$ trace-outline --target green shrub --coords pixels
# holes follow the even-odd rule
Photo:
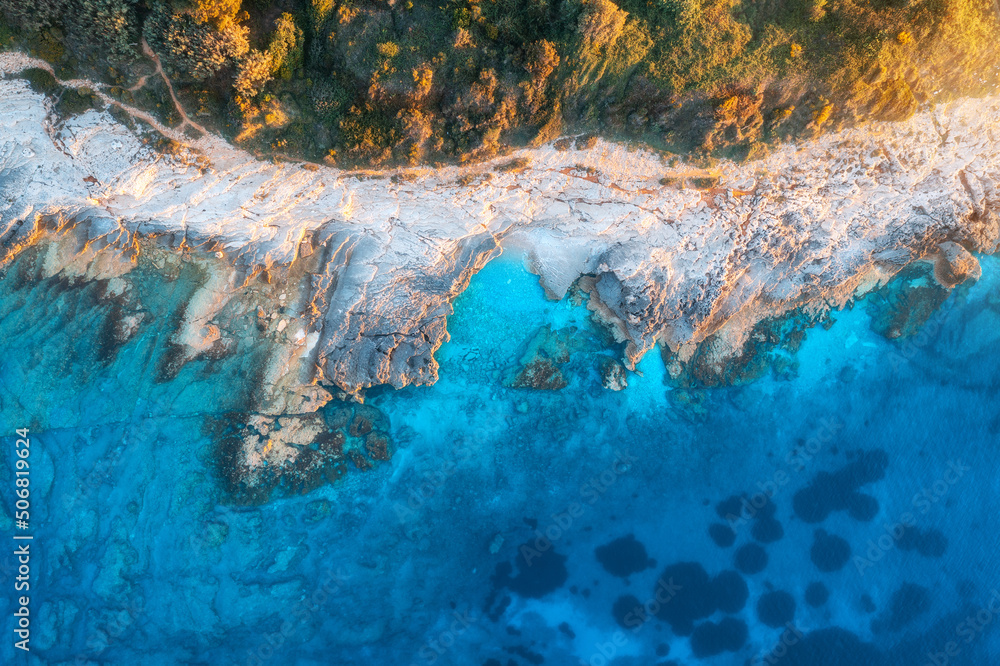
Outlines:
[[[702,177],[695,177],[690,179],[691,184],[697,189],[704,190],[710,189],[716,186],[719,181],[719,177],[715,176],[704,176]]]
[[[61,87],[51,73],[44,69],[38,68],[30,68],[22,71],[21,76],[28,81],[31,88],[37,92],[48,95],[53,95],[59,91]]]
[[[336,124],[346,110],[351,106],[351,96],[347,88],[335,78],[329,78],[315,83],[310,90],[311,99],[314,110],[318,119],[328,124]]]
[[[293,16],[288,13],[283,13],[276,22],[274,31],[272,34],[269,49],[274,73],[284,79],[289,79],[295,71],[303,66],[303,57],[304,35],[302,30],[297,27]]]
[[[518,157],[497,166],[496,170],[502,173],[518,173],[524,171],[530,166],[531,162],[530,158],[526,157]]]
[[[398,128],[393,120],[380,111],[370,107],[359,108],[353,106],[339,122],[339,129],[342,149],[341,154],[350,163],[380,165],[389,162],[392,157],[392,149],[396,144],[400,136]]]
[[[85,89],[67,88],[61,95],[55,109],[56,112],[60,117],[65,118],[77,115],[89,110],[100,107],[100,100],[94,95],[92,91]]]
[[[13,45],[16,35],[16,29],[9,25],[4,19],[2,13],[0,13],[0,50],[4,50]]]

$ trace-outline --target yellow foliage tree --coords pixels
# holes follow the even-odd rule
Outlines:
[[[212,24],[218,30],[223,31],[236,22],[236,17],[241,7],[241,0],[197,0],[194,8],[191,13],[197,22]]]

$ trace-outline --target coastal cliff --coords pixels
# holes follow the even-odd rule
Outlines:
[[[708,339],[715,366],[739,356],[756,324],[795,310],[817,315],[843,306],[885,283],[913,262],[931,262],[942,288],[951,288],[979,270],[972,253],[994,253],[1000,236],[996,211],[1000,203],[1000,98],[968,99],[924,111],[901,123],[872,124],[778,149],[760,161],[720,164],[712,172],[664,162],[657,154],[610,143],[548,145],[478,166],[397,172],[347,172],[308,163],[262,162],[214,137],[175,143],[171,155],[149,147],[156,128],[132,129],[106,110],[93,109],[66,118],[54,114],[52,101],[16,75],[32,61],[8,52],[0,63],[6,77],[0,84],[0,233],[5,265],[32,245],[45,249],[41,273],[77,280],[109,280],[117,298],[127,298],[129,275],[144,252],[166,271],[179,262],[197,264],[202,278],[173,334],[175,366],[204,354],[220,354],[251,333],[231,325],[233,312],[252,313],[275,344],[262,376],[265,388],[256,410],[271,413],[312,412],[334,393],[357,394],[374,385],[432,384],[438,376],[434,353],[446,338],[451,303],[477,271],[505,249],[523,251],[550,298],[561,299],[574,284],[590,294],[589,308],[623,346],[623,361],[630,368],[659,342],[675,376]]]

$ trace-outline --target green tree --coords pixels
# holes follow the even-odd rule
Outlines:
[[[0,0],[0,9],[13,25],[29,32],[34,32],[47,28],[61,25],[71,6],[71,0]]]
[[[150,46],[161,55],[177,76],[197,80],[203,80],[212,77],[224,67],[247,54],[249,50],[246,28],[233,22],[224,22],[224,28],[218,29],[210,23],[198,21],[193,13],[186,12],[172,13],[162,6],[157,8],[145,22],[143,32]]]
[[[82,16],[91,29],[90,34],[98,40],[102,46],[106,48],[111,56],[118,59],[127,59],[135,56],[138,40],[138,28],[134,0],[82,0]]]

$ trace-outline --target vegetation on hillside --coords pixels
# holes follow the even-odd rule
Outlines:
[[[165,123],[179,122],[164,83],[150,75],[143,86],[129,90],[154,69],[142,42],[158,55],[189,116],[261,154],[294,156],[348,166],[381,166],[475,160],[501,154],[513,146],[538,145],[565,133],[585,131],[638,139],[665,150],[698,155],[751,156],[771,139],[805,135],[865,119],[904,119],[924,103],[957,94],[982,94],[996,85],[1000,16],[993,0],[242,0],[1,0],[0,44],[21,46],[54,64],[60,77],[89,76],[106,81],[121,100],[159,112]]]

